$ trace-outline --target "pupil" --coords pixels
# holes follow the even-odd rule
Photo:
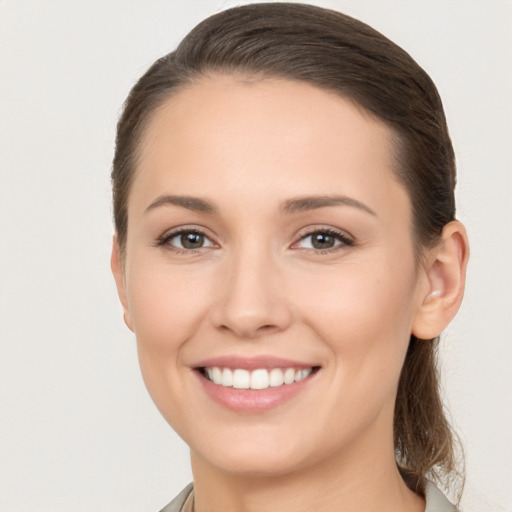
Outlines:
[[[189,249],[194,249],[202,247],[204,240],[204,235],[197,233],[187,233],[181,235],[181,243],[184,248]]]
[[[334,237],[330,235],[323,233],[318,233],[313,236],[312,244],[314,248],[319,249],[324,249],[333,247],[334,243]]]

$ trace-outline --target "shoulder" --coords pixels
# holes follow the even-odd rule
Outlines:
[[[163,508],[160,512],[181,512],[183,507],[193,488],[193,484],[191,483],[184,488],[168,505]]]
[[[425,481],[424,486],[426,505],[425,512],[458,512],[458,510],[431,481]],[[186,487],[166,506],[159,512],[182,512],[182,508],[193,489],[193,484],[191,483]]]
[[[437,487],[431,482],[427,480],[424,485],[425,498],[426,504],[425,512],[457,512],[460,510],[453,505]]]

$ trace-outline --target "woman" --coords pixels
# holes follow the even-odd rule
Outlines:
[[[468,251],[465,229],[455,218],[454,192],[455,174],[454,158],[440,99],[430,78],[404,51],[365,24],[336,12],[307,5],[276,3],[238,7],[211,17],[193,29],[174,52],[158,60],[132,89],[119,122],[113,176],[115,231],[112,266],[128,327],[135,332],[143,377],[151,395],[166,420],[190,446],[194,484],[163,510],[228,511],[258,510],[441,511],[456,510],[431,481],[445,485],[457,474],[452,435],[439,398],[435,358],[438,336],[453,318],[462,300]]]

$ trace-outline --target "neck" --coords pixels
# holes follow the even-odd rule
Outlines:
[[[194,512],[268,512],[304,512],[314,510],[318,511],[361,512],[371,510],[382,512],[423,512],[425,505],[424,499],[409,489],[404,482],[397,469],[393,450],[377,450],[375,443],[370,443],[362,456],[361,446],[349,453],[336,453],[318,463],[285,474],[259,475],[250,475],[226,472],[210,464],[194,452],[191,453],[195,490],[195,503]]]

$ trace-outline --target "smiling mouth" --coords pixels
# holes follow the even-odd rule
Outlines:
[[[219,386],[236,389],[264,390],[270,388],[276,388],[290,385],[296,382],[300,382],[319,370],[320,366],[314,366],[306,368],[279,368],[267,369],[263,368],[251,370],[238,368],[234,369],[214,366],[216,367],[204,367],[198,368],[199,373],[207,380]]]

